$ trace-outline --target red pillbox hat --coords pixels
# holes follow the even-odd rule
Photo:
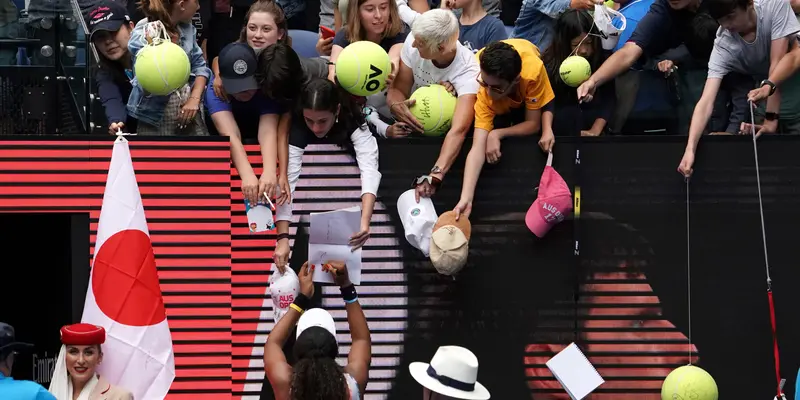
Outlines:
[[[62,344],[67,345],[72,345],[76,346],[81,345],[99,345],[104,343],[106,338],[106,333],[103,327],[85,323],[79,323],[77,324],[69,325],[62,327],[60,331]]]

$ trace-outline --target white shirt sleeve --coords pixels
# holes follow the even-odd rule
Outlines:
[[[371,106],[366,106],[363,110],[366,120],[370,125],[374,127],[376,131],[381,137],[386,138],[389,125],[382,120],[379,116],[378,110]]]
[[[406,0],[397,0],[397,4],[399,13],[401,20],[409,26],[412,26],[414,21],[420,14],[409,7]]]
[[[771,16],[772,20],[771,39],[774,40],[780,39],[796,33],[800,30],[800,24],[789,2],[784,0],[769,0],[764,3],[771,5],[768,10],[767,7],[763,7],[764,11],[772,14]]]
[[[457,75],[451,82],[455,89],[458,96],[478,94],[480,86],[477,80],[480,70],[480,66],[474,54],[462,45],[458,43],[458,51],[454,62],[458,62],[462,64],[460,68],[456,71]]]
[[[413,46],[414,39],[413,38],[413,34],[409,33],[402,47],[401,52],[401,61],[407,66],[413,70],[415,63],[419,56],[417,50]]]
[[[366,125],[357,129],[351,134],[351,138],[356,155],[356,160],[360,171],[360,175],[362,186],[362,194],[370,193],[376,196],[381,180],[381,174],[378,169],[379,167],[379,154],[377,141]]]
[[[302,160],[304,149],[289,144],[289,160],[287,168],[287,177],[289,182],[291,194],[291,201],[282,205],[278,205],[276,211],[276,216],[275,221],[292,221],[292,201],[294,200],[294,196],[296,185],[299,179],[302,167]]]

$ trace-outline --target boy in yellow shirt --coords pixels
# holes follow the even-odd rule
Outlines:
[[[494,164],[501,158],[500,143],[503,138],[507,137],[532,135],[540,131],[543,108],[551,102],[555,96],[550,84],[547,72],[536,46],[524,39],[509,39],[489,44],[476,54],[480,61],[481,73],[478,79],[480,87],[475,105],[475,127],[472,146],[466,160],[464,176],[460,201],[454,210],[458,218],[462,215],[469,218],[475,189],[484,161]],[[553,133],[542,134],[539,144],[543,151],[550,152],[554,143]]]

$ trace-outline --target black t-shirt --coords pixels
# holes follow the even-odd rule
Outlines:
[[[392,46],[396,44],[403,44],[407,36],[407,32],[404,31],[392,37],[383,38],[379,44],[388,54]],[[346,33],[344,28],[341,28],[336,34],[334,38],[333,44],[344,48],[350,44],[350,41],[346,37]]]
[[[701,2],[700,8],[692,11],[687,9],[675,10],[670,7],[668,0],[655,0],[648,12],[639,22],[629,40],[637,44],[643,51],[645,57],[652,58],[680,45],[685,43],[695,59],[706,60],[710,57],[711,46],[697,46],[698,36],[695,22],[701,19],[708,23],[708,16],[705,5]]]
[[[611,84],[602,85],[598,87],[593,101],[585,103],[578,103],[577,88],[566,85],[561,78],[558,70],[560,66],[551,61],[545,64],[555,97],[552,103],[554,117],[553,126],[554,134],[560,136],[569,136],[578,135],[581,130],[587,130],[591,128],[597,118],[602,118],[610,122],[616,102],[615,85]],[[609,54],[605,54],[596,64],[601,65]],[[594,66],[591,70],[597,70]]]

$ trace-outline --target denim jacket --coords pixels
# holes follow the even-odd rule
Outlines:
[[[523,0],[519,15],[515,23],[511,36],[513,38],[520,38],[525,39],[531,42],[543,51],[547,49],[552,41],[555,19],[569,8],[570,4],[570,0]]]
[[[159,96],[145,93],[134,75],[132,82],[132,91],[128,100],[127,107],[128,115],[153,126],[159,126],[163,116],[169,96]],[[188,85],[193,85],[195,77],[201,76],[209,78],[211,72],[206,63],[201,49],[196,40],[196,28],[190,23],[179,23],[178,28],[180,36],[179,42],[180,46],[188,55],[191,67],[191,72]],[[140,50],[145,46],[145,26],[148,21],[145,17],[137,23],[131,34],[128,47],[134,60]]]

